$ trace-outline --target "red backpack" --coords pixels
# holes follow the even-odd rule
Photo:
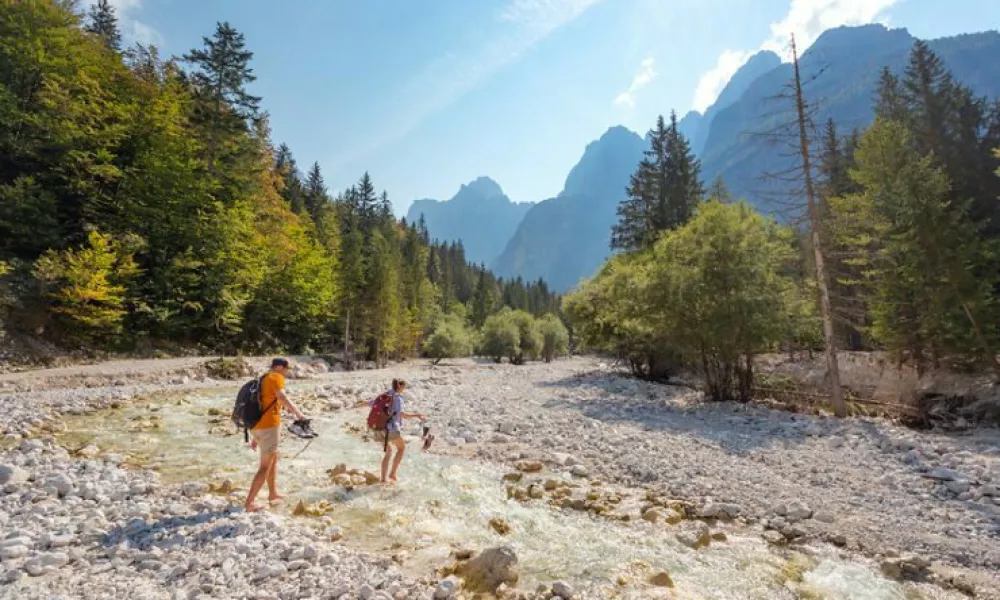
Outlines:
[[[376,431],[386,431],[391,417],[391,409],[393,398],[392,393],[386,392],[379,395],[373,402],[367,420],[368,429]]]

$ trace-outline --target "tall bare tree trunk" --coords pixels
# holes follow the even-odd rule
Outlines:
[[[793,59],[796,106],[800,143],[800,147],[810,226],[810,238],[813,249],[817,284],[819,292],[826,352],[831,401],[836,417],[846,417],[847,411],[840,383],[839,365],[835,343],[834,325],[822,242],[820,216],[816,199],[814,183],[812,177],[808,135],[807,135],[805,103],[803,97],[798,57],[793,34],[791,40]]]

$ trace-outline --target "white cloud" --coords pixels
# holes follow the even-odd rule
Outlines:
[[[538,43],[560,28],[576,19],[588,9],[603,0],[508,0],[488,21],[469,33],[473,48],[444,55],[433,61],[396,91],[392,99],[395,105],[388,113],[392,116],[371,127],[377,134],[367,137],[367,143],[346,149],[344,154],[334,157],[334,164],[341,166],[359,159],[396,140],[401,139],[431,115],[447,107],[492,74],[523,56]]]
[[[899,0],[792,0],[789,10],[784,19],[771,25],[771,38],[762,45],[761,49],[773,51],[790,59],[789,43],[791,34],[795,35],[800,52],[805,51],[819,36],[825,30],[844,25],[853,26],[884,20],[886,10],[897,4]]]
[[[753,54],[749,52],[726,49],[720,55],[714,68],[701,75],[694,94],[693,109],[703,113],[718,97],[721,92],[738,69],[742,67]]]
[[[136,43],[147,45],[161,45],[163,41],[162,35],[156,30],[150,26],[137,20],[134,15],[141,7],[143,0],[109,0],[119,21],[119,28],[126,46]]]
[[[625,106],[633,109],[635,101],[635,94],[649,83],[656,77],[656,73],[654,69],[654,57],[648,57],[641,62],[639,73],[634,76],[629,88],[618,95],[614,100],[614,105],[619,106]]]
[[[795,35],[799,53],[804,52],[825,30],[840,26],[852,26],[886,21],[886,11],[901,0],[790,0],[789,8],[784,18],[770,26],[770,36],[758,49],[774,51],[786,60],[791,59],[790,46],[791,35]],[[728,81],[754,52],[725,50],[720,56],[715,67],[701,76],[692,104],[696,110],[702,111],[713,103]]]

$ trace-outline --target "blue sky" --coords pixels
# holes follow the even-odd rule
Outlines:
[[[783,49],[791,30],[807,45],[828,27],[877,21],[908,29],[921,38],[1000,28],[996,0],[948,0],[894,0],[281,0],[115,0],[127,39],[155,44],[168,54],[183,54],[213,32],[217,21],[227,20],[245,35],[258,79],[251,91],[263,96],[276,142],[288,143],[302,168],[319,161],[332,192],[345,188],[369,170],[379,187],[387,190],[401,214],[414,198],[450,198],[461,184],[485,174],[498,181],[512,199],[537,201],[556,195],[586,145],[616,123],[644,133],[658,114],[706,107],[745,58],[761,48]]]

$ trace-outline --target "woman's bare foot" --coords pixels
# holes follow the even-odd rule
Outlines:
[[[398,481],[396,476],[391,476],[390,475],[389,480],[390,485],[395,485],[399,482]]]
[[[264,510],[264,507],[254,504],[250,504],[244,506],[246,513],[253,513],[258,512]]]
[[[268,498],[270,504],[274,504],[283,502],[285,499],[285,497],[280,495],[273,495]]]

